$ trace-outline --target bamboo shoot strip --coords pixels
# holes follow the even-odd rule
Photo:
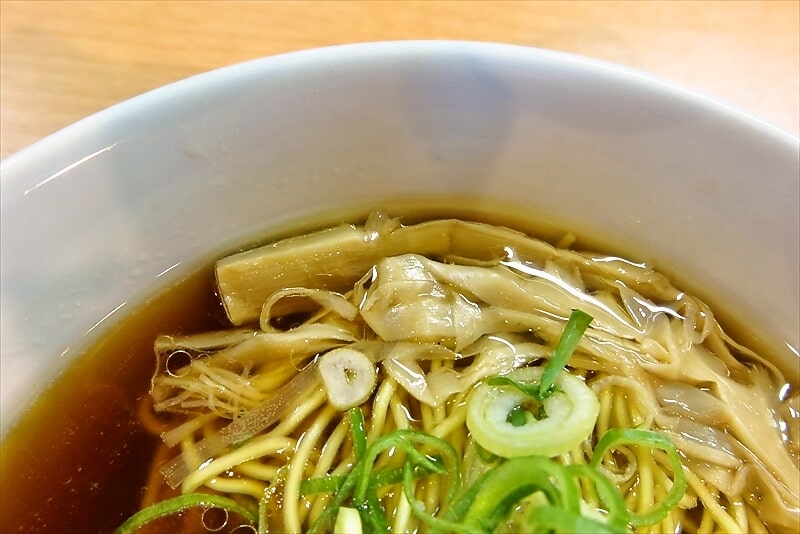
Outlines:
[[[287,239],[222,259],[216,265],[216,277],[219,293],[230,320],[235,326],[256,322],[267,299],[277,290],[288,287],[301,287],[346,292],[383,257],[411,253],[440,258],[452,256],[482,261],[499,261],[507,258],[509,245],[518,254],[532,261],[543,262],[558,254],[550,245],[510,229],[478,223],[446,219],[406,226],[387,225],[385,230],[344,225],[297,237]]]
[[[379,258],[413,248],[418,248],[427,254],[440,254],[447,251],[448,233],[438,224],[400,228],[387,234],[370,232],[348,225],[282,241],[220,260],[216,266],[216,277],[220,296],[229,318],[233,324],[240,325],[258,320],[264,303],[277,290],[288,287],[303,287],[345,292],[373,266]]]

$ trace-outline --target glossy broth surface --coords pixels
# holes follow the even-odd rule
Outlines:
[[[138,422],[137,409],[139,401],[148,391],[154,363],[153,341],[157,334],[166,330],[188,333],[218,327],[222,314],[213,292],[209,268],[169,289],[126,318],[88,352],[76,360],[23,416],[20,422],[4,439],[0,451],[0,470],[2,477],[0,488],[0,532],[47,532],[84,533],[112,531],[139,508],[154,450],[159,440],[144,430]]]

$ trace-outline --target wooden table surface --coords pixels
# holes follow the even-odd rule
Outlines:
[[[800,1],[689,1],[449,2],[429,1],[189,2],[16,1],[0,0],[0,158],[6,157],[57,130],[99,110],[146,91],[200,72],[263,56],[333,44],[395,39],[458,39],[515,43],[576,53],[640,69],[724,101],[797,135],[800,130]]]

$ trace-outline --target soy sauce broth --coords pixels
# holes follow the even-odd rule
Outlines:
[[[217,328],[225,314],[215,298],[210,267],[162,293],[124,319],[84,355],[78,357],[21,418],[0,444],[0,532],[45,532],[74,533],[111,532],[139,508],[153,454],[159,438],[150,434],[140,425],[137,415],[138,402],[147,394],[154,366],[153,339],[164,331],[189,333]]]

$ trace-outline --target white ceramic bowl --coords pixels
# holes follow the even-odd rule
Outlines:
[[[168,281],[178,279],[208,255],[283,223],[338,206],[408,195],[478,196],[601,232],[641,257],[653,258],[717,297],[773,344],[796,382],[800,290],[799,274],[798,139],[698,95],[626,69],[574,56],[514,46],[457,42],[403,42],[343,46],[271,57],[198,76],[139,97],[81,121],[1,163],[2,318],[0,388],[4,431],[27,403],[103,329]]]

